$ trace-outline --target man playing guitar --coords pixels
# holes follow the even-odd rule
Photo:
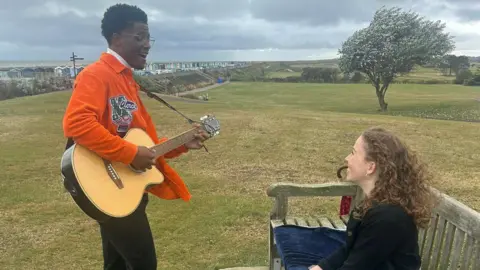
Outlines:
[[[165,159],[174,158],[193,149],[200,149],[208,136],[205,131],[199,129],[193,140],[155,160],[153,152],[146,147],[133,144],[121,138],[131,128],[140,128],[146,131],[156,144],[165,139],[157,137],[155,125],[139,97],[139,87],[134,79],[132,69],[143,69],[151,46],[147,15],[139,7],[123,4],[118,4],[107,8],[101,24],[102,33],[108,44],[108,50],[95,62],[86,67],[78,76],[74,84],[74,89],[63,119],[63,128],[65,136],[69,138],[70,143],[74,142],[89,149],[105,159],[131,165],[138,170],[150,169],[155,165],[164,175],[165,179],[163,183],[153,187],[145,193],[139,206],[132,214],[122,218],[112,218],[104,222],[99,223],[103,249],[104,269],[157,270],[157,262],[155,248],[151,230],[145,211],[149,193],[163,199],[182,199],[187,202],[191,196],[186,186],[178,174],[166,163]]]

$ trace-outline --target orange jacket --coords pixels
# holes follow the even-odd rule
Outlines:
[[[63,125],[64,135],[71,138],[77,143],[95,152],[100,156],[108,160],[121,162],[129,165],[133,160],[137,151],[137,146],[120,138],[132,127],[144,129],[156,144],[167,140],[167,138],[158,138],[154,123],[145,108],[139,96],[139,87],[134,79],[132,71],[121,63],[111,54],[103,53],[98,61],[88,66],[78,75],[74,85],[74,89],[63,119]],[[156,166],[164,175],[164,182],[149,189],[150,193],[164,199],[181,199],[188,201],[191,196],[185,184],[179,175],[167,163],[165,159],[174,158],[188,151],[184,145],[158,158]]]

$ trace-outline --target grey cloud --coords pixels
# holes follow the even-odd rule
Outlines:
[[[446,0],[446,2],[451,3],[456,5],[471,4],[477,4],[479,3],[478,0]]]
[[[286,22],[301,23],[311,25],[334,25],[338,23],[340,19],[345,18],[351,19],[355,21],[360,22],[368,19],[373,13],[368,4],[362,4],[358,1],[339,0],[335,1],[302,0],[292,1],[262,0],[253,0],[251,7],[252,15],[256,18],[263,19],[274,22]],[[371,3],[373,1],[366,1]]]
[[[476,34],[473,34],[469,35],[461,34],[455,37],[456,43],[456,50],[466,51],[469,50],[475,50],[480,51],[479,49],[480,41],[480,33]],[[476,46],[472,46],[472,44],[476,44]]]
[[[473,8],[475,9],[469,8],[471,9],[462,9],[458,11],[457,10],[457,15],[464,21],[476,21],[480,20],[480,8]]]
[[[102,39],[100,33],[100,27],[98,23],[98,18],[90,16],[84,19],[80,18],[73,14],[65,14],[57,17],[37,18],[25,18],[17,19],[11,18],[4,23],[0,23],[0,31],[5,37],[9,37],[7,41],[17,44],[58,47],[69,46],[73,44],[78,45],[89,45],[93,46],[102,44]]]
[[[345,39],[361,26],[351,26],[339,27],[340,21],[349,21],[353,23],[369,23],[376,9],[384,5],[388,6],[399,5],[407,9],[412,7],[428,15],[449,7],[439,4],[433,7],[425,4],[427,0],[338,0],[334,1],[302,0],[295,1],[287,0],[156,0],[132,0],[123,2],[136,4],[150,15],[150,31],[156,42],[152,50],[152,55],[166,57],[167,52],[189,57],[211,55],[225,55],[224,51],[276,48],[283,50],[310,50],[331,49],[337,49]],[[81,54],[95,57],[107,44],[101,35],[100,24],[105,9],[118,1],[112,0],[61,0],[47,2],[43,0],[24,0],[22,1],[10,1],[0,9],[0,59],[10,58],[16,51],[20,57],[30,57],[35,53],[42,57],[57,57],[58,52],[64,54],[74,50]],[[465,18],[474,19],[476,14],[472,11],[462,13]],[[458,7],[460,2],[465,6],[474,0],[461,0],[455,2]],[[19,54],[20,50],[31,53]],[[52,2],[60,4],[55,7]],[[465,46],[468,42],[462,41]],[[276,51],[277,56],[282,54]],[[19,46],[16,50],[15,44]]]
[[[242,50],[249,49],[264,48],[273,45],[273,43],[264,37],[255,35],[249,35],[234,33],[230,33],[220,26],[213,26],[209,28],[203,27],[192,27],[188,28],[180,27],[165,27],[154,25],[150,26],[152,36],[158,37],[153,49],[171,49],[204,50],[222,50],[237,49]]]
[[[269,39],[267,33],[257,32],[239,31],[238,26],[223,22],[208,21],[199,25],[192,17],[184,16],[174,21],[150,22],[151,35],[157,39],[154,49],[184,49],[207,50],[237,50],[268,48],[314,48],[335,46],[330,41],[316,38],[299,42],[280,43],[274,39]],[[41,46],[62,47],[71,45],[82,46],[104,46],[104,41],[100,34],[100,22],[101,18],[86,12],[87,17],[82,17],[71,10],[56,16],[31,16],[31,13],[20,11],[21,6],[16,10],[11,5],[9,10],[3,12],[2,17],[5,23],[0,24],[0,31],[8,37],[8,41],[17,44],[21,44]],[[211,1],[211,3],[203,14],[198,12],[196,14],[208,16],[221,11],[225,4],[216,5],[216,1]],[[166,14],[179,13],[181,9],[175,9],[172,4],[160,7]],[[85,3],[75,4],[71,2],[71,7],[83,12]],[[101,5],[97,1],[97,8],[101,7],[107,3]],[[186,4],[180,1],[180,8]],[[28,31],[18,31],[18,29],[28,29]],[[146,6],[151,3],[144,1]],[[35,3],[39,5],[40,1]]]
[[[472,21],[476,21],[480,20],[480,1],[476,2],[477,6],[470,6],[469,4],[465,3],[465,5],[460,5],[456,4],[459,6],[455,13],[459,19],[460,18],[463,21],[469,22]],[[466,1],[470,1],[468,0],[463,0]]]
[[[406,7],[412,3],[412,0],[340,0],[330,1],[308,0],[287,1],[269,0],[252,0],[251,9],[252,15],[257,18],[263,19],[274,22],[280,22],[301,23],[309,25],[336,25],[342,20],[350,20],[354,22],[369,22],[377,9],[383,6],[390,6],[394,5]],[[424,0],[419,0],[414,3],[418,3]]]
[[[233,1],[223,0],[176,0],[172,1],[168,0],[161,1],[155,0],[140,0],[134,2],[137,6],[154,7],[159,9],[172,16],[176,16],[191,17],[198,16],[210,19],[221,19],[241,16],[247,14],[248,14],[250,5],[248,0],[237,0]]]
[[[460,20],[467,22],[480,20],[480,1],[478,0],[446,0],[446,4],[447,3],[452,6],[456,7],[455,14]]]
[[[150,22],[150,29],[151,33],[156,39],[155,47],[167,49],[176,49],[181,48],[186,49],[207,50],[211,49],[218,50],[238,50],[253,49],[272,48],[289,49],[300,48],[304,49],[325,47],[330,48],[337,45],[329,41],[330,37],[323,36],[319,35],[301,36],[297,33],[290,34],[295,31],[286,31],[288,35],[296,35],[301,39],[290,39],[289,41],[281,42],[276,38],[267,32],[257,31],[240,30],[234,25],[222,23],[208,23],[201,25],[196,25],[193,20],[183,20],[170,25],[160,23]],[[271,31],[276,29],[269,29]]]

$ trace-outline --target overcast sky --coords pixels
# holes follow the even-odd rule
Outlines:
[[[136,0],[123,3],[134,3],[148,13],[151,34],[156,40],[149,56],[149,61],[228,60],[275,60],[322,59],[335,58],[341,43],[356,30],[368,25],[376,9],[384,5],[395,5],[416,11],[433,20],[441,20],[447,23],[447,30],[456,37],[456,49],[454,53],[475,56],[480,56],[480,0],[295,0]],[[79,56],[95,60],[106,47],[106,42],[101,35],[100,25],[104,10],[118,1],[102,0],[1,0],[0,19],[0,60],[66,60],[74,50]]]

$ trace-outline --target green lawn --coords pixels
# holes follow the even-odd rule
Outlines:
[[[428,68],[417,66],[409,73],[405,75],[400,76],[396,79],[397,81],[408,80],[411,82],[420,82],[432,80],[443,81],[450,83],[455,79],[455,75],[449,76],[445,76],[439,71],[433,68]],[[267,77],[272,78],[283,78],[291,76],[301,77],[301,72],[274,71],[273,71],[267,72]],[[291,66],[296,68],[303,67],[338,67],[330,64],[315,63],[317,64],[313,64],[305,66],[292,64]],[[471,69],[475,74],[476,70],[476,67],[472,67]]]
[[[438,70],[433,68],[429,68],[418,66],[416,66],[413,71],[409,73],[400,77],[396,80],[407,79],[415,81],[437,80],[446,81],[451,81],[455,79],[455,75],[449,76],[445,76]]]
[[[313,112],[329,112],[369,114],[378,114],[379,107],[374,88],[368,84],[318,84],[296,83],[243,83],[233,85],[229,87],[210,91],[210,99],[214,102],[218,100],[222,107],[227,106],[232,109],[265,110],[292,109],[306,110]],[[480,121],[480,102],[476,100],[480,98],[480,88],[451,85],[394,84],[390,86],[386,96],[386,102],[390,104],[388,114],[395,115],[455,120]]]
[[[177,108],[195,119],[207,113],[214,113],[222,125],[221,134],[207,144],[210,154],[200,151],[192,152],[169,162],[184,177],[194,196],[190,203],[151,199],[148,212],[155,238],[160,269],[211,269],[234,266],[267,265],[267,221],[272,202],[265,194],[266,187],[275,182],[318,183],[336,181],[335,174],[360,132],[370,126],[379,125],[392,130],[401,136],[427,161],[436,175],[435,187],[465,203],[476,210],[480,210],[480,176],[477,169],[480,165],[479,123],[431,120],[416,117],[423,116],[467,120],[480,120],[479,107],[480,88],[449,85],[395,85],[388,91],[387,98],[391,112],[382,116],[376,111],[378,107],[373,88],[368,85],[348,85],[268,83],[233,83],[209,91],[210,102],[206,103],[172,103]],[[0,240],[0,265],[6,269],[100,269],[102,262],[100,239],[97,226],[82,213],[62,189],[59,167],[65,140],[62,135],[61,120],[71,92],[60,92],[0,102],[0,206]],[[144,97],[145,102],[155,121],[160,135],[172,136],[190,128],[181,117],[157,102]],[[293,213],[301,211],[316,215],[338,213],[339,198],[297,199],[290,204]]]

